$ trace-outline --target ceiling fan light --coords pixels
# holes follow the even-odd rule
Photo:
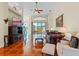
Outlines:
[[[36,3],[36,8],[34,10],[35,15],[36,14],[40,14],[42,12],[40,11],[44,11],[42,9],[38,9],[38,2],[34,2]]]
[[[38,14],[38,12],[35,12],[35,14]]]

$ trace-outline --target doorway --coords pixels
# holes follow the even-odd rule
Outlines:
[[[42,17],[40,18],[38,17],[34,19],[33,20],[31,24],[32,24],[32,38],[33,46],[35,47],[39,46],[39,49],[41,46],[42,48],[45,41],[44,39],[46,32],[46,31],[48,27],[47,19]]]

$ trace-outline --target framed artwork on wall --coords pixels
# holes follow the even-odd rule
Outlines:
[[[63,14],[61,15],[60,16],[56,18],[56,27],[63,27]]]

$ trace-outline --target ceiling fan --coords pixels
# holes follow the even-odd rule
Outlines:
[[[37,12],[39,15],[43,10],[42,9],[38,9],[38,2],[34,2],[36,3],[36,9],[35,7],[34,12]]]

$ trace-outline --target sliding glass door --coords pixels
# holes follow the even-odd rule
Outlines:
[[[46,31],[48,27],[47,24],[48,26],[47,19],[46,17],[48,16],[44,17],[43,17],[35,16],[37,17],[33,17],[32,20],[32,35],[33,45],[34,47],[36,42],[40,43],[44,42],[41,40],[45,37]]]
[[[33,39],[38,38],[43,38],[45,35],[46,27],[46,23],[44,22],[34,22],[33,25]]]
[[[42,38],[42,40],[45,36],[47,27],[47,22],[43,22],[39,21],[40,22],[33,22],[32,25],[32,33],[33,45],[35,45],[36,41],[35,43],[35,39],[39,38],[37,39]],[[38,42],[43,42],[40,40],[38,40]]]

